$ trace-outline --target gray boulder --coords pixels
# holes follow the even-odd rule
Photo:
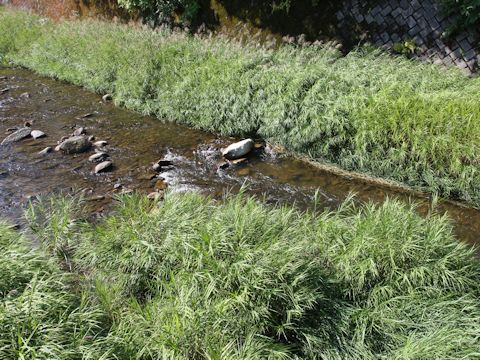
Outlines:
[[[87,151],[91,146],[92,145],[90,141],[88,141],[87,137],[81,135],[79,136],[74,136],[67,139],[62,142],[58,147],[58,149],[68,154],[72,154],[81,153]]]
[[[238,159],[243,157],[249,153],[254,147],[254,141],[251,139],[246,139],[241,141],[234,143],[230,145],[222,151],[222,154],[226,159],[231,160]]]

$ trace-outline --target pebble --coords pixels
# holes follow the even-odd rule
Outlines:
[[[149,199],[154,200],[156,201],[161,200],[163,195],[161,193],[157,192],[152,192],[147,195],[148,200]]]
[[[232,164],[237,165],[242,163],[246,161],[248,159],[246,158],[241,158],[233,160],[232,159]]]
[[[109,142],[102,140],[98,141],[96,141],[93,145],[98,148],[99,147],[103,147],[109,144],[107,143]]]
[[[52,147],[47,147],[45,148],[39,152],[37,153],[40,155],[45,155],[51,152],[52,151]]]
[[[35,140],[46,136],[47,135],[43,132],[39,130],[32,130],[31,133],[31,135]]]
[[[157,180],[154,187],[156,191],[157,190],[163,190],[167,189],[168,185],[167,183],[162,180]]]
[[[88,118],[93,116],[93,113],[87,113],[82,115],[81,115],[76,118],[82,119],[80,118]]]
[[[110,161],[104,161],[96,165],[96,166],[94,170],[95,174],[97,174],[101,172],[103,172],[107,170],[112,167],[112,162]]]
[[[104,102],[111,101],[113,98],[112,94],[106,94],[102,96],[102,99]]]
[[[31,125],[31,122],[27,121],[24,123],[24,127],[31,127],[32,123]]]
[[[91,134],[88,138],[89,141],[93,142],[95,139],[96,138],[92,135]]]
[[[0,90],[0,94],[3,94],[9,91],[11,89],[7,88],[2,89]]]
[[[92,196],[86,199],[88,201],[99,201],[105,199],[105,196],[101,195],[96,195],[98,196]]]
[[[27,98],[27,99],[31,97],[31,95],[27,92],[23,93],[20,95],[20,98]]]
[[[90,156],[88,160],[92,162],[97,162],[102,160],[108,157],[108,154],[104,152],[99,152]]]
[[[84,134],[85,134],[85,129],[84,127],[80,127],[78,128],[73,132],[73,136],[78,136]]]

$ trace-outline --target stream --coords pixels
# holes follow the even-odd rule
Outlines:
[[[355,193],[358,201],[382,202],[387,197],[396,197],[404,201],[412,200],[419,204],[418,211],[424,215],[431,206],[428,198],[360,179],[337,175],[295,158],[277,153],[268,147],[253,154],[245,162],[222,169],[217,165],[221,162],[221,149],[240,139],[221,137],[132,112],[115,106],[110,102],[103,102],[101,96],[72,85],[40,76],[21,68],[0,68],[0,141],[9,134],[8,129],[22,127],[25,122],[31,123],[31,128],[45,132],[47,136],[39,139],[28,138],[12,144],[0,146],[0,216],[18,220],[29,200],[38,195],[62,192],[83,191],[93,212],[100,214],[107,212],[115,195],[123,191],[137,191],[147,194],[152,192],[158,179],[152,169],[152,163],[160,159],[170,160],[174,165],[165,168],[158,174],[173,191],[197,191],[217,197],[228,191],[237,191],[246,183],[248,193],[262,197],[266,203],[292,204],[304,210],[311,206],[316,193],[321,208],[335,208],[351,193]],[[96,164],[87,160],[94,150],[72,156],[53,151],[45,155],[37,154],[47,146],[55,147],[61,138],[70,135],[77,127],[84,127],[88,135],[108,142],[106,149],[113,163],[111,171],[95,174],[93,170]],[[453,202],[443,201],[438,204],[437,213],[447,213],[454,222],[456,236],[463,241],[479,245],[480,223],[480,210]]]

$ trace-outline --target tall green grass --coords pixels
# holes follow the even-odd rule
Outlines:
[[[268,207],[242,195],[228,196],[224,201],[214,201],[197,194],[168,193],[163,202],[155,204],[143,197],[134,195],[120,198],[116,211],[101,222],[94,224],[83,221],[78,201],[64,198],[43,199],[28,211],[27,218],[34,235],[42,245],[42,250],[28,250],[15,233],[1,229],[0,277],[7,286],[0,293],[0,352],[3,358],[13,358],[19,348],[40,357],[47,351],[66,351],[60,358],[186,359],[474,359],[480,355],[480,263],[468,246],[455,241],[448,219],[433,214],[425,218],[418,217],[413,208],[390,200],[379,206],[367,205],[358,208],[349,200],[336,212],[302,213],[288,207]],[[45,252],[58,261],[45,260]],[[18,333],[23,334],[21,344],[16,343]]]
[[[113,92],[117,104],[170,121],[175,121],[206,130],[230,135],[259,136],[320,161],[329,161],[349,170],[355,170],[402,182],[420,189],[438,193],[445,197],[466,200],[478,206],[480,202],[480,101],[480,79],[468,79],[454,69],[447,70],[366,49],[354,51],[345,56],[328,47],[304,47],[284,46],[275,50],[268,50],[250,45],[242,46],[218,36],[211,38],[194,37],[161,29],[155,30],[91,21],[53,23],[31,15],[4,10],[0,14],[0,56],[6,61],[29,68],[39,73],[72,82],[100,93]]]
[[[108,329],[106,319],[100,307],[75,285],[79,278],[61,270],[57,264],[48,258],[46,253],[31,248],[32,244],[22,236],[10,229],[6,223],[0,221],[0,359],[66,359],[95,358],[91,352],[92,344],[102,344],[102,332]]]

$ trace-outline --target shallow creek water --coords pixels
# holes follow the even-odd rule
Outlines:
[[[387,197],[396,197],[406,201],[413,200],[419,204],[419,213],[426,213],[430,207],[428,199],[363,180],[336,175],[297,159],[287,156],[281,156],[268,149],[255,153],[245,163],[218,170],[221,148],[236,140],[169,123],[163,123],[157,119],[132,112],[101,101],[101,97],[78,87],[36,75],[28,70],[14,68],[0,68],[0,138],[6,136],[9,128],[22,126],[28,120],[34,129],[42,130],[48,137],[35,140],[29,138],[8,146],[0,146],[0,211],[2,216],[18,218],[32,196],[62,191],[66,192],[79,191],[86,193],[92,210],[99,214],[109,209],[112,197],[122,189],[129,189],[146,193],[153,191],[156,179],[149,179],[152,163],[163,158],[170,160],[175,164],[159,174],[174,192],[191,190],[218,196],[229,190],[237,191],[243,184],[247,184],[249,193],[261,196],[267,203],[282,203],[293,204],[303,209],[310,207],[317,192],[321,208],[334,208],[350,193],[355,193],[358,200],[380,202]],[[55,151],[41,157],[38,152],[47,146],[55,147],[58,140],[73,133],[75,127],[86,127],[87,134],[95,136],[96,140],[108,140],[107,150],[114,164],[112,171],[96,175],[93,171],[95,165],[87,160],[94,151],[75,155],[65,155]],[[441,202],[436,210],[441,213],[446,212],[454,220],[457,238],[472,243],[479,243],[480,225],[480,211],[457,203]],[[118,188],[114,189],[115,184],[122,184]]]

